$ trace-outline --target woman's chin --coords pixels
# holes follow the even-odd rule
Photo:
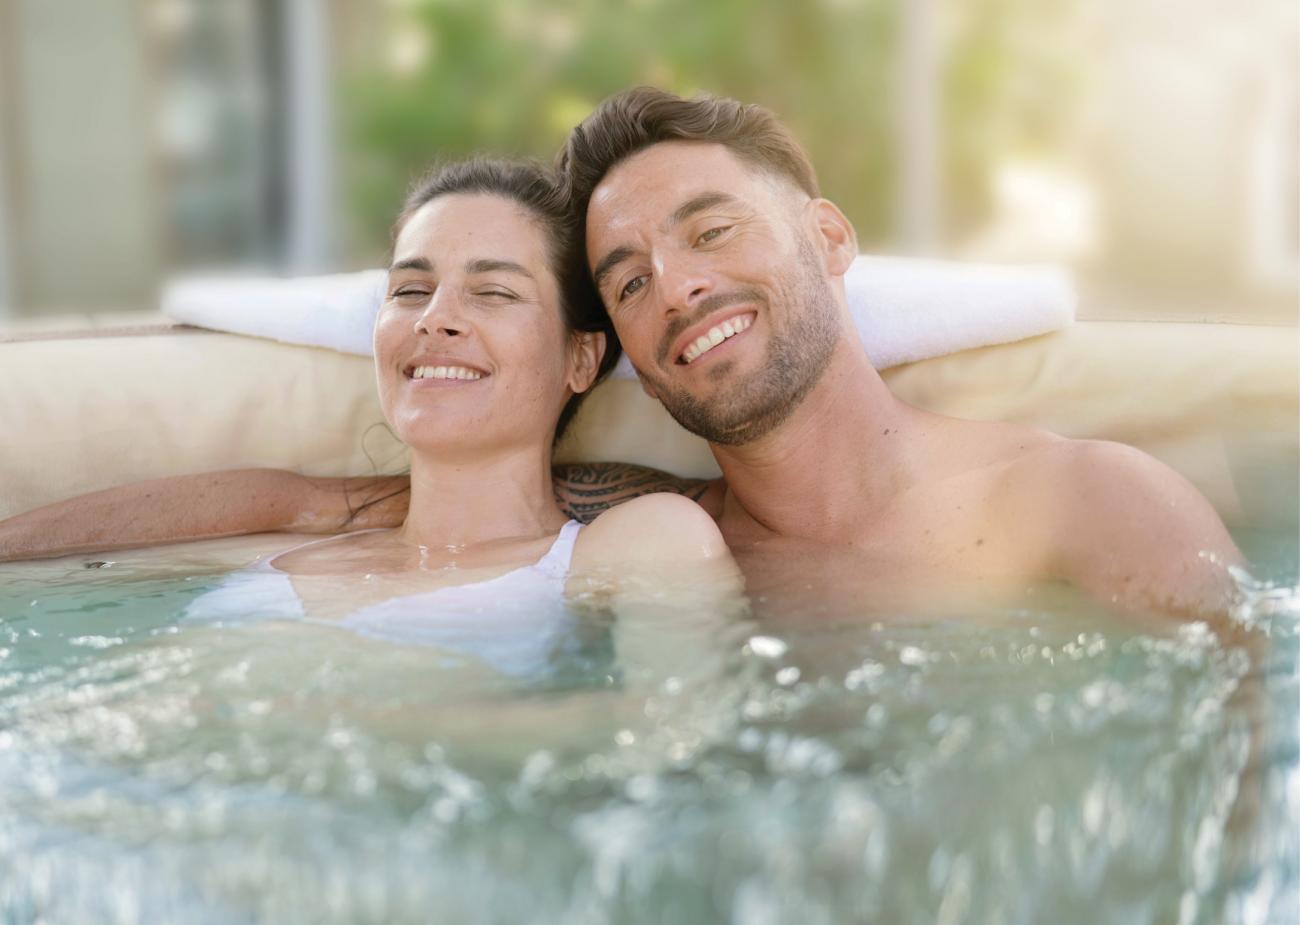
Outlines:
[[[524,448],[535,443],[539,446],[546,446],[546,435],[538,435],[535,440],[530,440],[522,427],[507,427],[498,422],[489,426],[481,420],[460,420],[446,417],[436,421],[422,420],[415,426],[394,427],[395,434],[415,453],[426,455],[435,460],[488,457],[510,448]]]

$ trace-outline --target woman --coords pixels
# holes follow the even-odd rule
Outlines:
[[[463,649],[510,673],[532,670],[562,623],[568,596],[619,595],[629,568],[669,575],[697,565],[735,581],[734,569],[714,521],[691,500],[672,494],[645,495],[602,514],[585,528],[560,512],[552,487],[551,446],[587,391],[615,364],[618,347],[576,252],[574,222],[560,188],[542,168],[527,164],[482,160],[447,166],[414,190],[397,221],[387,291],[374,331],[375,368],[381,405],[390,425],[411,450],[410,511],[400,528],[366,530],[306,543],[234,575],[190,606],[192,618],[226,618],[254,612],[335,621],[370,636]],[[515,638],[527,628],[538,644],[522,651]]]

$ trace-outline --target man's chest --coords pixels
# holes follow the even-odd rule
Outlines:
[[[1036,537],[1039,525],[988,503],[983,495],[954,496],[938,493],[917,503],[900,504],[881,516],[832,531],[836,535],[803,539],[744,527],[722,532],[746,576],[750,598],[814,600],[822,610],[857,609],[867,606],[884,611],[929,611],[964,606],[973,597],[1016,598],[1050,574],[1044,544]]]

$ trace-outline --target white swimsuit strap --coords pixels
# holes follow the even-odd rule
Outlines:
[[[569,520],[561,529],[555,541],[545,555],[531,567],[551,578],[565,578],[569,572],[576,538],[583,525],[575,520]]]
[[[250,567],[251,571],[281,574],[288,574],[272,565],[272,561],[282,556],[297,552],[322,543],[337,539],[342,535],[352,536],[392,529],[385,527],[379,528],[369,528],[345,534],[336,534],[311,540],[282,551],[269,555],[260,560]]]

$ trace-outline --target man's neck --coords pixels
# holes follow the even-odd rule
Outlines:
[[[774,432],[743,446],[710,445],[725,478],[728,489],[721,522],[729,538],[760,536],[765,531],[782,536],[814,538],[824,541],[849,541],[914,479],[909,461],[915,449],[907,438],[918,422],[918,413],[894,397],[870,363],[855,336],[842,340],[821,379],[800,405]]]
[[[549,452],[535,448],[506,450],[454,459],[444,454],[413,452],[412,461],[410,511],[401,531],[405,541],[426,547],[471,546],[500,539],[542,536],[557,531],[565,520],[554,498]]]

